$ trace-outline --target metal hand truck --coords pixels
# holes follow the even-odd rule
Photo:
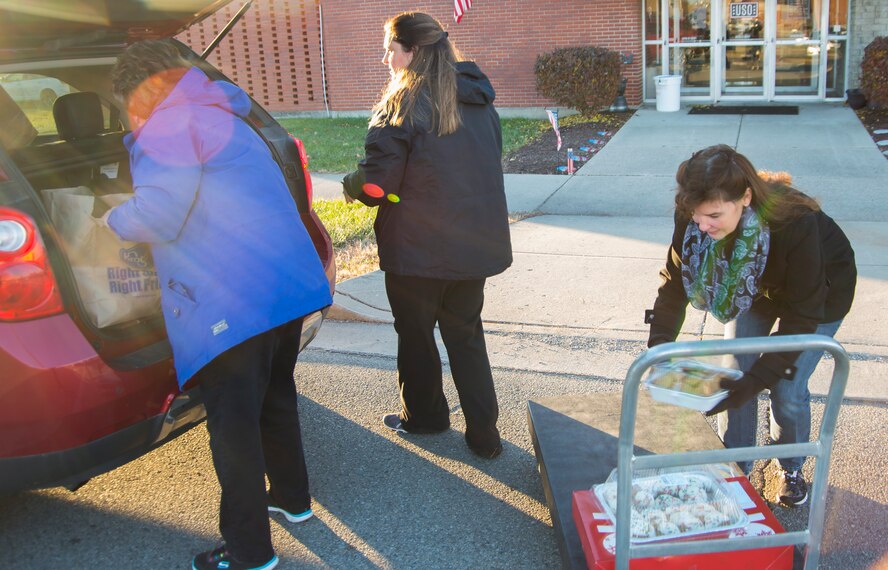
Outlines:
[[[846,352],[838,342],[828,336],[811,334],[704,341],[667,343],[653,347],[638,357],[629,369],[623,391],[618,449],[615,569],[628,570],[630,558],[638,558],[744,550],[803,544],[807,545],[804,569],[817,569],[823,532],[829,464],[837,419],[848,377],[849,363]],[[644,372],[653,365],[671,358],[733,354],[807,351],[823,350],[833,355],[834,369],[818,438],[812,442],[727,449],[720,449],[638,457],[633,454],[634,437],[639,385]],[[630,503],[632,475],[635,469],[651,469],[722,462],[794,457],[809,456],[817,459],[811,487],[808,526],[806,530],[758,537],[636,544],[630,544]]]

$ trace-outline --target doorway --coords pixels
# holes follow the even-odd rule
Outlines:
[[[682,100],[697,101],[741,100],[746,101],[807,100],[841,100],[844,95],[849,0],[644,0],[645,66],[645,100],[655,100],[654,77],[661,74],[682,76]]]

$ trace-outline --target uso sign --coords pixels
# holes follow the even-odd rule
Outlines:
[[[730,18],[758,18],[758,2],[739,2],[730,4]]]

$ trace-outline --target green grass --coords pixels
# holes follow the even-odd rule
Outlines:
[[[367,118],[288,118],[279,121],[292,135],[302,140],[309,156],[309,169],[313,172],[349,172],[355,169],[358,161],[364,156],[364,139],[367,129]],[[528,119],[502,119],[502,126],[504,155],[524,145],[549,127],[548,121]]]
[[[330,235],[334,248],[342,247],[352,241],[365,239],[373,237],[373,225],[376,215],[376,208],[369,208],[359,202],[347,203],[343,200],[327,200],[319,199],[313,201],[313,207]]]
[[[514,118],[512,119],[502,119],[501,122],[503,142],[503,156],[527,144],[541,133],[550,128],[549,122],[544,120]]]
[[[347,203],[343,200],[328,200],[318,199],[313,202],[314,209],[330,235],[333,246],[337,273],[337,282],[371,272],[378,268],[378,257],[373,226],[377,209],[367,207],[358,202]]]
[[[309,158],[309,170],[313,172],[349,172],[355,169],[358,161],[364,156],[364,140],[367,130],[368,118],[291,118],[278,120],[293,136],[302,140]]]

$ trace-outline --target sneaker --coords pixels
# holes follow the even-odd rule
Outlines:
[[[395,413],[385,414],[382,419],[384,425],[388,428],[398,433],[408,433],[406,429],[403,428],[399,415]]]
[[[278,557],[274,555],[271,560],[263,564],[256,566],[249,566],[241,563],[233,559],[224,544],[219,547],[211,551],[204,552],[195,556],[192,562],[192,570],[270,570],[276,567],[279,561]]]
[[[448,431],[450,429],[449,422],[445,426],[440,428],[420,427],[413,427],[409,430],[404,426],[400,419],[399,414],[395,413],[383,415],[382,419],[384,426],[398,433],[423,434],[423,435],[432,434],[436,434]]]
[[[501,443],[492,448],[480,448],[467,443],[468,447],[474,454],[486,459],[491,459],[495,458],[501,454],[503,450],[502,444]]]
[[[287,521],[291,523],[298,523],[306,521],[314,516],[311,508],[299,513],[292,513],[279,506],[273,498],[269,494],[268,499],[268,511],[283,514]]]
[[[799,471],[782,471],[781,480],[778,487],[776,500],[790,507],[802,505],[807,501],[808,495],[808,489],[807,484]]]

